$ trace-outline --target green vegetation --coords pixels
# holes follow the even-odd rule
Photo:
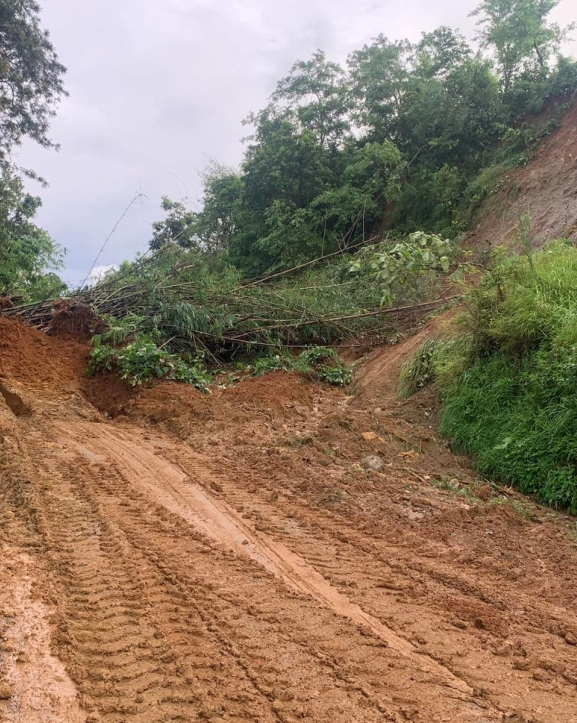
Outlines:
[[[381,307],[383,288],[371,264],[362,254],[352,273],[350,260],[338,256],[330,263],[310,267],[269,282],[246,283],[229,263],[212,259],[205,254],[170,245],[162,248],[153,256],[125,266],[88,291],[84,299],[106,323],[107,332],[95,336],[90,372],[114,368],[135,384],[157,377],[186,378],[185,369],[175,365],[178,358],[198,375],[205,366],[213,368],[239,360],[249,363],[258,374],[265,370],[282,369],[310,373],[312,369],[321,381],[343,385],[349,382],[350,373],[338,360],[335,350],[326,346],[343,342],[362,344],[365,337],[384,340],[395,327],[393,309]],[[415,289],[409,282],[411,272],[405,269],[401,283],[387,280],[398,301],[415,301],[423,288],[429,295],[443,272],[431,264],[427,270],[418,265],[411,273],[423,283],[426,274],[428,282]],[[387,253],[386,245],[373,247],[381,266]],[[423,314],[435,307],[435,302],[424,301]],[[398,268],[398,242],[391,249]],[[42,307],[34,306],[35,313],[43,314]],[[205,385],[201,377],[197,386]]]
[[[24,193],[22,178],[7,165],[0,173],[0,293],[19,297],[25,302],[48,297],[52,298],[65,292],[66,287],[56,273],[63,265],[63,252],[45,231],[35,225],[32,220],[41,203],[39,198]]]
[[[492,57],[474,51],[458,33],[446,27],[424,34],[417,44],[380,37],[352,54],[343,68],[318,51],[309,60],[296,62],[287,76],[280,80],[266,107],[246,120],[252,128],[242,166],[237,170],[211,163],[204,176],[204,196],[200,211],[191,211],[183,201],[162,200],[166,218],[153,224],[150,255],[110,276],[91,293],[91,302],[99,312],[121,321],[130,314],[139,318],[138,335],[151,336],[167,353],[204,359],[209,366],[245,357],[260,368],[290,368],[299,349],[361,340],[368,335],[385,337],[395,326],[384,321],[388,307],[433,298],[440,276],[447,273],[458,253],[460,235],[485,197],[497,189],[506,170],[526,161],[543,135],[551,131],[567,97],[577,86],[577,64],[559,57],[559,45],[566,32],[547,20],[556,1],[503,0],[482,2],[477,11],[482,44]],[[557,110],[542,123],[528,120],[554,97]],[[326,378],[340,376],[331,368]]]
[[[65,69],[59,62],[47,33],[41,29],[39,22],[39,5],[33,0],[0,0],[0,281],[0,293],[18,297],[25,301],[57,296],[65,291],[65,286],[55,273],[62,265],[62,251],[43,230],[34,225],[32,221],[41,203],[40,199],[27,194],[24,189],[24,177],[38,178],[32,171],[18,168],[12,161],[12,152],[26,139],[31,139],[44,147],[55,147],[48,135],[50,121],[60,98],[64,93],[62,79]]]
[[[124,265],[94,287],[76,294],[105,320],[109,331],[95,338],[90,370],[115,369],[134,385],[160,377],[187,381],[203,389],[207,383],[206,369],[242,359],[258,373],[271,367],[311,371],[327,382],[347,384],[349,373],[326,348],[343,343],[362,344],[368,336],[382,339],[394,331],[395,308],[431,299],[458,256],[458,241],[484,198],[498,188],[507,169],[527,162],[542,137],[550,132],[577,88],[577,63],[559,55],[560,44],[572,27],[561,28],[549,21],[558,0],[483,0],[476,11],[482,50],[477,52],[459,33],[445,26],[424,34],[417,43],[380,36],[351,54],[342,68],[318,50],[310,59],[296,62],[262,109],[246,119],[250,134],[241,168],[232,170],[212,161],[204,175],[204,194],[200,210],[192,211],[184,201],[163,200],[165,218],[153,224],[148,254]],[[0,61],[0,292],[23,298],[36,318],[43,318],[43,302],[65,291],[56,274],[63,253],[32,221],[41,201],[24,193],[23,171],[10,166],[10,151],[26,137],[50,148],[49,123],[63,90],[63,69],[47,36],[39,26],[39,8],[34,0],[0,0],[3,39]],[[487,363],[528,363],[524,351],[507,349],[511,339],[486,343],[479,330],[468,345],[454,343],[428,348],[403,380],[405,394],[425,383],[433,373],[447,380],[445,427],[450,429],[451,390],[466,388],[454,380]],[[508,317],[500,303],[482,310],[484,323],[493,330]],[[492,272],[490,279],[510,278],[511,270],[505,263]],[[509,334],[519,333],[529,318],[514,319]],[[543,328],[535,321],[537,339]],[[488,294],[491,280],[481,288]]]
[[[407,364],[403,366],[400,376],[398,393],[400,398],[404,400],[409,398],[417,392],[435,380],[436,373],[435,366],[438,356],[440,346],[443,342],[437,339],[430,339],[425,341],[418,351]]]
[[[88,371],[89,375],[104,371],[118,372],[120,377],[135,386],[157,379],[163,379],[188,383],[203,391],[207,391],[213,378],[206,369],[203,356],[195,356],[190,352],[175,354],[166,349],[166,343],[160,345],[161,333],[158,329],[141,334],[142,319],[128,315],[121,324],[112,319],[106,332],[94,336]],[[257,357],[254,363],[243,367],[255,376],[278,370],[303,373],[330,384],[344,386],[351,382],[351,371],[342,363],[334,348],[318,347],[309,347],[297,355],[284,350]]]
[[[331,348],[321,347],[310,347],[296,356],[290,354],[285,351],[271,356],[259,357],[251,368],[254,376],[260,376],[268,372],[280,370],[305,374],[329,384],[337,386],[346,386],[352,382],[352,374],[349,368],[343,364],[335,350]]]
[[[449,241],[434,234],[426,234],[421,231],[409,235],[407,239],[384,247],[375,247],[359,254],[351,267],[352,272],[357,272],[367,265],[373,273],[374,282],[380,284],[383,293],[382,303],[392,303],[401,290],[412,287],[416,290],[425,277],[433,271],[449,272],[452,247]]]
[[[455,339],[429,343],[403,372],[403,390],[407,392],[435,376],[443,399],[441,431],[457,447],[472,454],[479,472],[535,495],[547,504],[577,512],[577,268],[577,248],[569,242],[557,240],[538,253],[500,260],[477,289],[470,291],[466,312],[460,321],[460,334]]]
[[[159,345],[161,334],[156,328],[144,333],[138,330],[142,327],[142,319],[132,314],[120,322],[110,318],[107,331],[93,336],[93,349],[90,355],[88,374],[92,375],[100,371],[115,371],[132,385],[136,386],[155,379],[164,379],[188,383],[202,390],[206,390],[211,380],[200,359],[193,357],[191,353],[176,355],[167,350],[165,344]]]
[[[11,151],[27,137],[45,147],[55,147],[48,135],[50,121],[55,114],[55,108],[59,100],[65,93],[62,80],[65,69],[59,62],[47,32],[40,27],[39,17],[40,5],[34,0],[0,0],[0,24],[2,41],[0,45],[0,149],[0,163],[9,163]]]
[[[562,29],[548,20],[559,0],[484,0],[477,9],[480,42],[487,54],[475,51],[459,33],[445,26],[424,34],[419,42],[392,41],[382,35],[351,54],[343,68],[318,51],[309,60],[296,62],[287,77],[280,80],[266,107],[245,121],[252,129],[243,164],[238,171],[211,164],[205,176],[203,206],[198,213],[165,198],[166,220],[155,224],[151,247],[157,249],[165,242],[224,256],[245,276],[252,277],[274,273],[339,250],[345,253],[386,233],[403,237],[417,231],[455,238],[466,228],[483,199],[497,188],[506,170],[527,162],[540,140],[552,131],[577,86],[577,63],[559,56],[560,44],[572,27]],[[536,117],[551,99],[546,115]]]

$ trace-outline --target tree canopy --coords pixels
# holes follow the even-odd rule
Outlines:
[[[287,76],[279,81],[264,110],[251,114],[245,123],[253,127],[240,171],[208,172],[201,209],[193,214],[180,204],[166,201],[167,219],[155,225],[152,248],[177,238],[180,245],[221,253],[247,276],[271,273],[338,250],[352,249],[386,232],[411,233],[417,230],[453,237],[467,226],[472,209],[491,188],[483,179],[497,178],[500,172],[526,161],[540,132],[526,124],[526,115],[538,113],[549,97],[561,96],[577,88],[577,63],[559,55],[560,44],[570,30],[550,22],[550,14],[560,0],[483,0],[473,14],[477,17],[482,50],[475,50],[459,32],[445,26],[423,34],[418,42],[391,40],[382,34],[350,55],[344,67],[330,60],[320,49],[309,60],[295,62]]]
[[[50,123],[59,100],[65,93],[63,84],[64,66],[59,62],[48,33],[41,28],[39,17],[40,6],[33,0],[0,0],[0,160],[6,160],[14,146],[19,145],[24,137],[28,137],[45,147],[55,146],[48,135]]]
[[[22,176],[36,174],[15,167],[11,158],[12,150],[27,137],[45,147],[55,147],[48,134],[50,123],[59,100],[65,93],[63,84],[64,66],[59,62],[48,33],[41,28],[39,15],[40,7],[34,0],[0,0],[0,293],[16,294],[27,298],[60,293],[65,286],[54,272],[60,267],[63,253],[46,232],[36,226],[32,221],[41,203],[39,198],[26,193]]]
[[[34,224],[32,220],[41,204],[40,199],[25,192],[22,179],[7,166],[0,177],[0,293],[19,296],[26,300],[47,296],[55,296],[63,292],[65,286],[56,273],[61,267],[64,254],[61,248],[57,246],[46,232]]]
[[[559,4],[560,0],[484,0],[471,15],[479,17],[478,25],[480,29],[479,36],[484,46],[495,53],[505,92],[509,91],[515,79],[525,72],[548,70],[551,60],[559,51],[562,42],[574,27],[574,23],[565,28],[549,21],[548,16]]]

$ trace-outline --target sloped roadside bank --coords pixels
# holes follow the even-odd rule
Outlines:
[[[506,484],[510,484],[555,508],[577,513],[577,393],[575,305],[577,301],[577,247],[569,239],[550,242],[540,251],[502,260],[489,271],[478,287],[470,292],[465,302],[464,311],[445,338],[426,341],[403,371],[403,384],[407,393],[434,380],[443,400],[440,429],[455,447],[471,455],[478,471]]]

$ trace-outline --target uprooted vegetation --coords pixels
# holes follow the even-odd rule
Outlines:
[[[92,322],[94,336],[89,372],[114,371],[134,385],[161,378],[190,383],[205,389],[211,380],[207,368],[217,372],[225,365],[239,365],[255,374],[276,369],[299,371],[333,384],[346,384],[351,376],[331,346],[340,345],[360,350],[385,339],[393,332],[398,315],[409,313],[419,318],[447,302],[448,293],[442,294],[443,278],[451,271],[452,246],[439,237],[420,233],[407,238],[362,249],[355,255],[340,254],[282,275],[257,282],[244,282],[238,271],[224,260],[209,259],[204,254],[169,245],[146,258],[122,268],[91,289],[76,295],[74,302],[54,305],[51,301],[8,310],[8,314],[19,315],[51,333],[74,332],[83,335]]]
[[[407,395],[434,379],[438,385],[442,398],[441,431],[456,447],[472,454],[478,470],[484,474],[513,485],[551,505],[577,512],[577,330],[576,303],[577,248],[570,241],[555,241],[539,252],[500,260],[478,287],[469,292],[465,312],[459,319],[457,334],[449,338],[428,341],[402,372],[401,393]]]

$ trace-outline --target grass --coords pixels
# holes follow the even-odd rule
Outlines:
[[[440,341],[436,339],[430,339],[425,341],[418,351],[413,357],[408,364],[404,365],[401,371],[398,391],[399,397],[404,400],[409,398],[420,389],[428,385],[434,379],[434,362]]]
[[[534,495],[548,505],[577,513],[577,248],[569,242],[553,242],[540,252],[501,260],[478,288],[470,293],[467,310],[460,321],[460,333],[454,339],[422,349],[403,373],[402,388],[406,393],[418,387],[422,380],[435,379],[442,394],[441,433],[452,441],[453,446],[471,454],[479,473]]]

